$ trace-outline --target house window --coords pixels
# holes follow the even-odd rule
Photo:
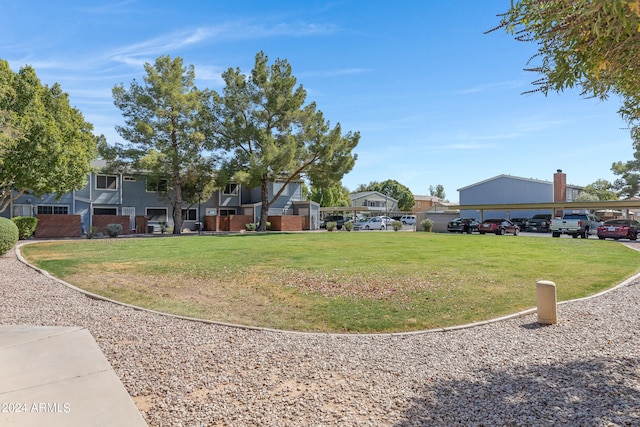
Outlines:
[[[238,193],[238,185],[234,183],[230,183],[229,185],[228,183],[223,191],[224,196],[225,195],[237,195]]]
[[[183,221],[197,221],[197,209],[193,208],[189,208],[191,209],[182,209],[182,217]]]
[[[117,190],[117,177],[109,175],[96,175],[96,188],[106,190]]]
[[[168,181],[165,179],[160,178],[162,179],[147,179],[146,182],[146,191],[149,192],[166,192],[168,187]]]
[[[37,214],[48,214],[63,215],[67,215],[68,213],[68,206],[48,205],[38,205],[37,208]]]
[[[147,208],[146,211],[146,215],[149,221],[152,222],[167,222],[168,215],[167,212],[167,208]]]
[[[117,215],[117,208],[94,208],[93,210],[93,214],[96,215]]]
[[[279,182],[275,182],[274,181],[273,186],[274,195],[277,194],[284,186],[284,189],[281,195],[284,196],[288,196],[289,194],[289,187],[284,183]]]
[[[236,210],[234,209],[219,209],[219,216],[231,216],[236,214]]]

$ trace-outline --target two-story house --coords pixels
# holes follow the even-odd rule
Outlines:
[[[0,215],[7,217],[22,216],[36,216],[44,220],[51,220],[54,215],[65,215],[69,217],[62,221],[62,216],[51,222],[56,230],[40,230],[41,237],[77,237],[83,234],[93,225],[103,229],[107,222],[122,223],[125,234],[134,233],[158,232],[164,223],[168,229],[173,228],[172,209],[170,203],[159,195],[157,185],[137,176],[125,174],[109,174],[94,172],[87,176],[87,185],[79,190],[67,193],[58,199],[52,194],[41,197],[24,194]],[[232,182],[223,189],[215,191],[211,197],[190,206],[183,205],[183,230],[237,231],[244,227],[245,223],[259,221],[261,209],[260,189],[251,189]],[[287,183],[282,195],[270,205],[269,216],[301,216],[300,229],[319,229],[319,204],[302,199],[302,182]],[[273,196],[285,183],[272,181],[269,185],[269,197]],[[220,221],[220,218],[229,219],[237,216],[236,222]]]

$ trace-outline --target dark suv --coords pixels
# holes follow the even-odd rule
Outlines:
[[[326,224],[329,222],[334,222],[337,224],[336,227],[339,231],[343,226],[345,222],[344,216],[340,215],[331,215],[326,217],[322,220],[322,221],[320,225],[321,228],[326,228]]]

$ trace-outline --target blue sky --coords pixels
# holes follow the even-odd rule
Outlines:
[[[256,53],[263,50],[271,60],[287,58],[299,83],[307,90],[307,102],[315,101],[331,124],[341,123],[343,131],[360,131],[357,165],[342,181],[352,191],[360,184],[394,178],[416,194],[429,194],[429,186],[443,185],[449,201],[458,201],[458,189],[501,174],[552,181],[555,169],[564,169],[569,184],[586,185],[600,179],[615,180],[610,170],[612,162],[632,159],[632,142],[617,112],[620,104],[616,97],[604,102],[581,98],[576,90],[545,96],[538,94],[523,95],[537,76],[522,70],[535,50],[533,45],[517,42],[503,32],[483,33],[498,23],[496,15],[508,9],[509,0],[480,1],[476,0],[439,1],[407,0],[396,2],[372,0],[296,1],[132,0],[96,1],[3,0],[0,4],[0,55],[15,71],[26,64],[33,66],[44,84],[60,83],[70,100],[109,142],[123,142],[113,127],[123,123],[121,113],[113,104],[111,88],[122,83],[127,88],[134,78],[141,81],[144,74],[143,65],[162,55],[178,56],[195,67],[198,87],[222,90],[221,72],[231,67],[250,73]]]

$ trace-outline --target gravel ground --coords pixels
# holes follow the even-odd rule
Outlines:
[[[188,321],[137,310],[88,297],[20,263],[12,251],[0,258],[0,324],[83,326],[91,332],[150,426],[489,426],[640,426],[640,279],[633,280],[603,295],[558,306],[558,325],[538,326],[535,314],[454,331],[401,335],[359,336],[303,334],[253,330]]]

